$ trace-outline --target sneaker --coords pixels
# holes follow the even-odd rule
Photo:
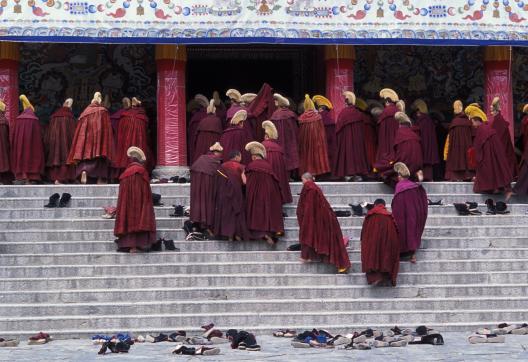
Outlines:
[[[209,339],[212,344],[220,344],[227,343],[230,341],[226,338],[213,336]]]
[[[241,350],[246,350],[246,343],[242,342],[240,344],[239,342],[238,349]]]
[[[206,356],[217,355],[220,353],[220,349],[215,347],[216,348],[214,348],[202,346],[195,350],[195,354],[198,355],[204,355]]]
[[[186,335],[185,331],[179,331],[169,335],[168,340],[174,342],[181,342],[185,341],[186,337]]]
[[[352,339],[339,335],[335,337],[335,338],[328,342],[328,344],[331,344],[335,346],[344,345],[350,344],[352,341]]]
[[[297,336],[297,335],[296,331],[292,330],[289,330],[289,329],[284,332],[283,337],[288,338],[293,338]]]
[[[6,340],[2,338],[0,338],[0,347],[15,347],[19,345],[19,340],[17,339],[8,339]]]
[[[145,339],[146,342],[151,343],[155,343],[155,338],[153,336],[149,335],[147,335]]]
[[[397,341],[391,342],[389,343],[390,347],[403,347],[407,346],[408,341],[402,339]]]
[[[310,344],[300,341],[294,340],[291,342],[291,346],[295,348],[309,348],[311,347]]]
[[[378,340],[375,340],[373,344],[374,347],[377,348],[381,348],[388,347],[390,346],[389,342],[382,341]]]
[[[261,351],[261,349],[260,345],[248,345],[250,346],[246,346],[246,350],[249,351]]]
[[[160,333],[156,338],[155,336],[153,343],[156,343],[168,341],[169,339],[167,335]]]
[[[176,347],[176,349],[171,353],[175,354],[186,355],[195,355],[196,353],[196,349],[191,347],[188,347],[184,345],[180,345]]]
[[[28,341],[28,345],[45,344],[52,340],[52,338],[49,334],[41,332],[40,333],[34,336],[30,337]]]
[[[143,335],[138,335],[140,336],[136,337],[136,342],[140,343],[144,343],[145,341],[145,337],[141,336]]]

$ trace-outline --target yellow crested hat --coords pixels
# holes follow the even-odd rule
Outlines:
[[[278,93],[275,93],[273,96],[276,101],[278,106],[281,107],[289,107],[290,105],[290,104],[289,100],[285,97]]]
[[[141,162],[145,162],[146,160],[146,158],[144,152],[138,147],[133,146],[127,149],[127,156],[129,157],[133,157],[137,159]]]
[[[266,135],[271,139],[278,139],[278,134],[277,130],[275,126],[271,121],[267,120],[262,123],[262,127],[264,130]]]
[[[312,100],[318,107],[323,106],[327,107],[329,110],[333,109],[333,106],[329,99],[321,95],[315,95],[312,99]]]
[[[266,158],[266,151],[265,147],[261,143],[254,141],[249,143],[245,146],[245,150],[249,152],[250,152],[251,155],[258,155],[262,157],[262,158]]]
[[[247,119],[247,111],[245,110],[240,110],[235,113],[230,122],[231,124],[236,125],[237,125]]]
[[[212,152],[223,152],[223,148],[219,142],[214,143],[209,149]]]
[[[421,113],[428,113],[428,109],[427,105],[423,99],[417,99],[412,103],[411,108],[411,110],[414,111],[418,111]]]
[[[474,118],[478,118],[482,120],[484,122],[488,122],[487,117],[485,113],[478,107],[472,104],[465,108],[465,113],[470,119]]]
[[[380,97],[383,99],[389,99],[393,102],[397,102],[399,99],[398,94],[393,90],[389,88],[385,88],[380,91]]]
[[[6,104],[2,101],[4,100],[0,100],[0,112],[5,112],[6,108]]]
[[[364,112],[368,110],[368,105],[366,101],[361,98],[356,98],[356,100],[355,104],[357,108]]]
[[[311,110],[315,110],[315,105],[313,101],[311,100],[309,95],[307,94],[305,94],[304,106],[304,110],[305,112]]]
[[[238,90],[234,89],[230,89],[226,91],[226,96],[237,103],[241,101],[241,94]]]
[[[34,108],[26,96],[22,94],[19,98],[22,104],[23,110],[26,110],[28,108],[32,108],[30,109],[34,111]]]
[[[396,112],[394,118],[401,124],[405,123],[409,124],[413,124],[412,123],[410,119],[407,115],[406,113],[402,112]]]
[[[398,162],[394,164],[394,170],[396,173],[402,177],[406,178],[410,177],[410,172],[408,168],[405,163],[399,162]]]

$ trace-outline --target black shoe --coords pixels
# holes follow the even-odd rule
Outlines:
[[[63,193],[60,199],[58,207],[61,208],[68,207],[70,204],[71,198],[71,194],[67,193]]]
[[[290,245],[287,249],[287,251],[300,251],[301,249],[301,244],[294,244]]]
[[[49,203],[43,206],[46,208],[54,208],[58,207],[59,203],[60,195],[61,194],[55,193],[49,197]]]
[[[459,216],[466,216],[470,215],[470,212],[467,204],[455,203],[454,206]]]
[[[107,342],[103,343],[103,344],[98,352],[99,355],[105,354],[108,348],[108,343],[110,342]]]
[[[181,177],[179,178],[177,183],[182,184],[183,184],[187,183],[187,179],[183,177]]]
[[[183,345],[179,345],[172,353],[174,354],[187,355],[195,355],[196,351],[196,349],[192,347],[187,347]]]
[[[433,200],[428,199],[428,205],[431,206],[438,206],[442,205],[442,199],[439,200],[435,202],[431,201]]]
[[[485,203],[487,206],[487,210],[486,214],[490,215],[494,215],[497,213],[496,206],[494,200],[490,198],[485,201]]]
[[[164,206],[163,202],[162,204],[161,201],[161,195],[156,193],[152,193],[152,196],[153,206]]]
[[[353,214],[353,216],[361,217],[364,216],[363,206],[362,208],[361,204],[353,205],[354,204],[350,204],[348,205],[352,208]]]
[[[162,239],[165,249],[165,250],[176,251],[180,251],[180,249],[175,247],[174,241],[169,239],[170,240]]]
[[[150,251],[154,251],[157,252],[162,251],[162,239],[159,239],[151,246]]]
[[[174,213],[169,215],[171,217],[183,217],[184,215],[184,207],[181,205],[173,205],[174,209],[175,207]]]
[[[160,333],[157,337],[154,338],[154,343],[156,343],[168,341],[168,336],[164,334]]]
[[[507,210],[507,205],[505,202],[499,201],[498,201],[495,206],[496,213],[499,214],[509,214],[510,212],[511,211]]]
[[[174,183],[178,183],[179,177],[180,176],[175,176],[173,177],[172,177],[168,180],[171,181]]]
[[[130,345],[122,341],[121,341],[117,343],[115,347],[115,353],[128,353],[130,349]]]

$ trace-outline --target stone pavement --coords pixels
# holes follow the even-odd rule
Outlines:
[[[167,342],[156,344],[147,343],[132,345],[129,354],[107,354],[103,356],[97,356],[99,346],[92,345],[90,340],[57,340],[46,345],[34,346],[28,346],[24,341],[16,348],[0,348],[0,361],[32,362],[37,361],[72,361],[81,362],[106,360],[133,361],[146,361],[150,360],[161,361],[274,361],[303,362],[312,360],[331,361],[390,361],[404,360],[409,361],[493,361],[528,360],[528,336],[507,335],[505,344],[486,344],[472,345],[468,343],[466,337],[472,333],[449,332],[444,334],[445,346],[414,345],[401,348],[383,348],[364,351],[346,350],[341,347],[334,349],[296,349],[291,347],[289,339],[266,336],[257,337],[257,341],[263,347],[261,352],[252,352],[231,350],[227,344],[219,346],[221,350],[221,355],[207,357],[201,356],[183,356],[170,354],[177,344]]]

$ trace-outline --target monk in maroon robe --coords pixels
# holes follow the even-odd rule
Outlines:
[[[299,118],[300,125],[299,132],[299,172],[301,175],[308,171],[315,176],[325,174],[330,172],[330,168],[328,156],[327,143],[321,115],[315,109],[315,105],[308,95],[305,95],[304,112]]]
[[[146,154],[147,159],[145,167],[148,171],[152,170],[153,164],[147,160],[152,160],[152,154],[148,142],[148,128],[149,120],[143,107],[141,107],[141,101],[135,97],[132,100],[132,107],[123,112],[118,127],[117,143],[114,161],[115,177],[117,178],[126,169],[128,162],[127,151],[130,147],[135,146],[143,150]]]
[[[256,240],[261,239],[266,240],[267,244],[274,245],[278,241],[278,237],[284,235],[284,225],[282,211],[282,203],[280,181],[273,171],[271,164],[266,159],[266,151],[264,146],[257,142],[252,142],[245,146],[252,156],[252,160],[246,169],[246,175],[247,179],[246,188],[246,206],[247,226],[251,234],[251,238]]]
[[[424,100],[418,99],[412,104],[411,108],[414,112],[414,116],[415,126],[419,127],[423,154],[423,177],[424,181],[433,181],[433,168],[440,163],[438,151],[438,144],[435,124],[428,113],[428,108]]]
[[[10,158],[11,170],[16,180],[22,183],[32,182],[40,180],[43,173],[45,164],[43,139],[39,121],[34,112],[33,107],[25,95],[21,95],[20,98],[23,107],[23,111],[16,119],[11,129],[10,146]]]
[[[214,226],[215,204],[215,179],[217,171],[221,164],[222,154],[223,148],[218,142],[210,147],[210,153],[199,157],[192,165],[190,169],[191,177],[190,220],[194,223],[198,223],[201,229],[206,230],[210,236],[214,235],[212,230]]]
[[[239,110],[230,120],[231,125],[229,128],[225,129],[219,141],[224,150],[223,158],[227,158],[232,151],[241,151],[242,155],[242,164],[247,165],[251,160],[250,154],[245,149],[245,145],[253,140],[244,125],[247,118],[247,112],[244,110]]]
[[[335,159],[335,175],[339,177],[354,176],[361,178],[369,173],[370,169],[367,157],[365,141],[365,134],[364,115],[355,107],[356,97],[353,92],[346,91],[344,94],[346,106],[340,113],[338,117],[336,130],[337,140],[337,151]]]
[[[392,203],[392,212],[397,226],[400,242],[400,253],[404,254],[409,254],[411,263],[416,263],[416,250],[418,250],[421,244],[421,239],[425,226],[428,214],[428,206],[427,195],[424,188],[420,185],[410,180],[410,172],[406,165],[402,163],[396,163],[394,166],[395,171],[398,175],[398,181]]]
[[[473,130],[472,123],[463,111],[462,101],[456,100],[453,105],[455,116],[450,125],[448,136],[444,150],[444,158],[446,162],[446,167],[445,178],[449,181],[468,181],[472,179],[475,173],[469,163],[468,154],[468,150],[473,146]]]
[[[378,118],[378,148],[376,158],[376,164],[391,155],[393,151],[394,139],[396,137],[396,133],[399,127],[398,121],[394,117],[398,110],[396,103],[399,99],[397,94],[392,90],[387,88],[380,91],[380,96],[384,101],[385,108]]]
[[[10,153],[9,130],[9,124],[6,116],[5,115],[6,106],[4,102],[0,99],[0,184],[9,184],[12,182],[13,178],[11,171],[10,162]]]
[[[226,116],[226,122],[228,122],[224,125],[224,129],[228,127],[232,118],[238,111],[242,110],[246,110],[246,108],[240,103],[242,103],[241,94],[238,90],[234,89],[230,89],[226,91],[226,95],[230,100],[231,103],[229,108],[227,109]]]
[[[204,96],[200,94],[196,94],[193,100],[194,107],[195,107],[192,111],[190,120],[188,126],[187,135],[188,133],[188,140],[189,158],[191,163],[198,157],[195,157],[195,148],[197,132],[198,127],[202,119],[207,116],[207,108],[209,105],[209,100]]]
[[[369,169],[369,173],[373,170],[374,164],[376,160],[377,146],[377,121],[375,117],[369,109],[369,105],[361,98],[356,98],[356,107],[361,111],[363,116],[364,130],[364,140],[367,158]],[[380,108],[380,113],[381,115],[382,108]]]
[[[98,183],[104,183],[109,176],[110,165],[113,159],[114,150],[112,130],[109,115],[107,109],[101,106],[101,94],[97,91],[91,103],[82,113],[79,118],[74,135],[70,152],[68,158],[68,164],[72,165],[76,165],[76,177],[81,177],[81,183],[87,183],[88,177],[96,178]]]
[[[131,253],[135,253],[139,251],[147,251],[156,241],[156,223],[151,191],[149,175],[144,166],[146,160],[145,155],[142,150],[136,147],[131,147],[127,153],[130,159],[130,162],[126,170],[120,175],[120,181],[115,224],[114,233],[117,238],[118,251],[127,251]]]
[[[507,193],[511,192],[511,183],[513,179],[510,163],[508,162],[503,145],[497,133],[492,127],[487,124],[487,117],[481,109],[473,105],[469,105],[465,110],[466,115],[469,117],[476,129],[476,133],[473,146],[476,162],[476,175],[474,179],[474,192],[479,193],[494,193],[502,191]]]
[[[197,160],[200,156],[208,153],[210,146],[219,141],[223,131],[222,121],[216,114],[216,108],[214,104],[214,100],[211,100],[207,110],[207,116],[202,119],[197,127],[194,148],[194,158],[193,162]]]
[[[45,134],[46,162],[46,172],[49,179],[57,184],[71,182],[75,180],[75,167],[67,164],[68,155],[70,150],[75,130],[75,119],[71,109],[73,101],[70,97],[64,102],[63,106],[53,113],[47,130]]]
[[[224,162],[219,168],[215,176],[215,202],[214,231],[216,236],[228,238],[230,240],[249,240],[249,235],[246,222],[245,199],[243,188],[246,183],[246,179],[244,171],[245,167],[240,163],[241,159],[241,152],[237,151],[232,151],[228,161]]]
[[[375,286],[388,282],[395,287],[399,270],[400,258],[400,242],[397,227],[394,219],[391,213],[387,210],[383,199],[377,199],[374,203],[374,207],[368,212],[363,223],[361,234],[361,252],[362,272],[366,273],[367,283]]]
[[[281,187],[282,204],[292,203],[293,200],[290,188],[288,171],[287,171],[284,159],[284,153],[282,147],[277,143],[278,134],[277,130],[271,121],[263,121],[262,126],[265,132],[265,139],[262,143],[266,149],[266,158],[270,163],[275,174],[279,179]]]
[[[270,119],[274,124],[278,133],[277,143],[281,146],[284,152],[284,157],[287,170],[291,172],[299,168],[298,136],[299,130],[297,122],[297,116],[293,111],[289,109],[290,105],[290,100],[275,92],[274,97],[276,106],[278,107],[272,115]]]
[[[225,105],[222,101],[219,95],[219,91],[214,91],[213,94],[213,98],[215,110],[215,114],[221,121],[222,126],[222,130],[224,129],[224,125],[226,125],[227,109]]]
[[[305,173],[302,177],[303,186],[297,207],[297,218],[299,226],[299,239],[301,246],[301,261],[305,262],[320,261],[335,265],[339,273],[345,273],[349,269],[351,265],[339,223],[335,214],[320,188],[314,183],[313,176],[309,173]]]
[[[316,106],[318,111],[321,116],[324,126],[327,144],[327,150],[330,168],[331,169],[329,179],[335,178],[336,174],[336,163],[337,147],[336,124],[332,111],[333,107],[332,103],[325,97],[320,95],[315,95],[312,99]]]
[[[517,161],[515,153],[515,149],[513,145],[511,136],[510,131],[510,123],[504,119],[501,113],[500,108],[500,102],[499,97],[494,97],[491,107],[491,112],[494,118],[491,127],[497,132],[497,136],[501,142],[503,146],[505,153],[506,159],[512,173],[512,178],[516,177],[518,173],[518,168]]]
[[[119,122],[123,113],[131,107],[131,101],[128,97],[124,97],[123,99],[122,97],[122,108],[111,114],[110,117],[113,132],[114,136],[114,142],[117,142],[117,137]]]
[[[265,120],[269,120],[276,108],[273,93],[273,89],[266,83],[264,83],[259,91],[257,95],[251,102],[248,106],[248,114],[252,115],[251,119],[253,123],[253,139],[261,143],[264,139],[264,134],[262,124]]]

